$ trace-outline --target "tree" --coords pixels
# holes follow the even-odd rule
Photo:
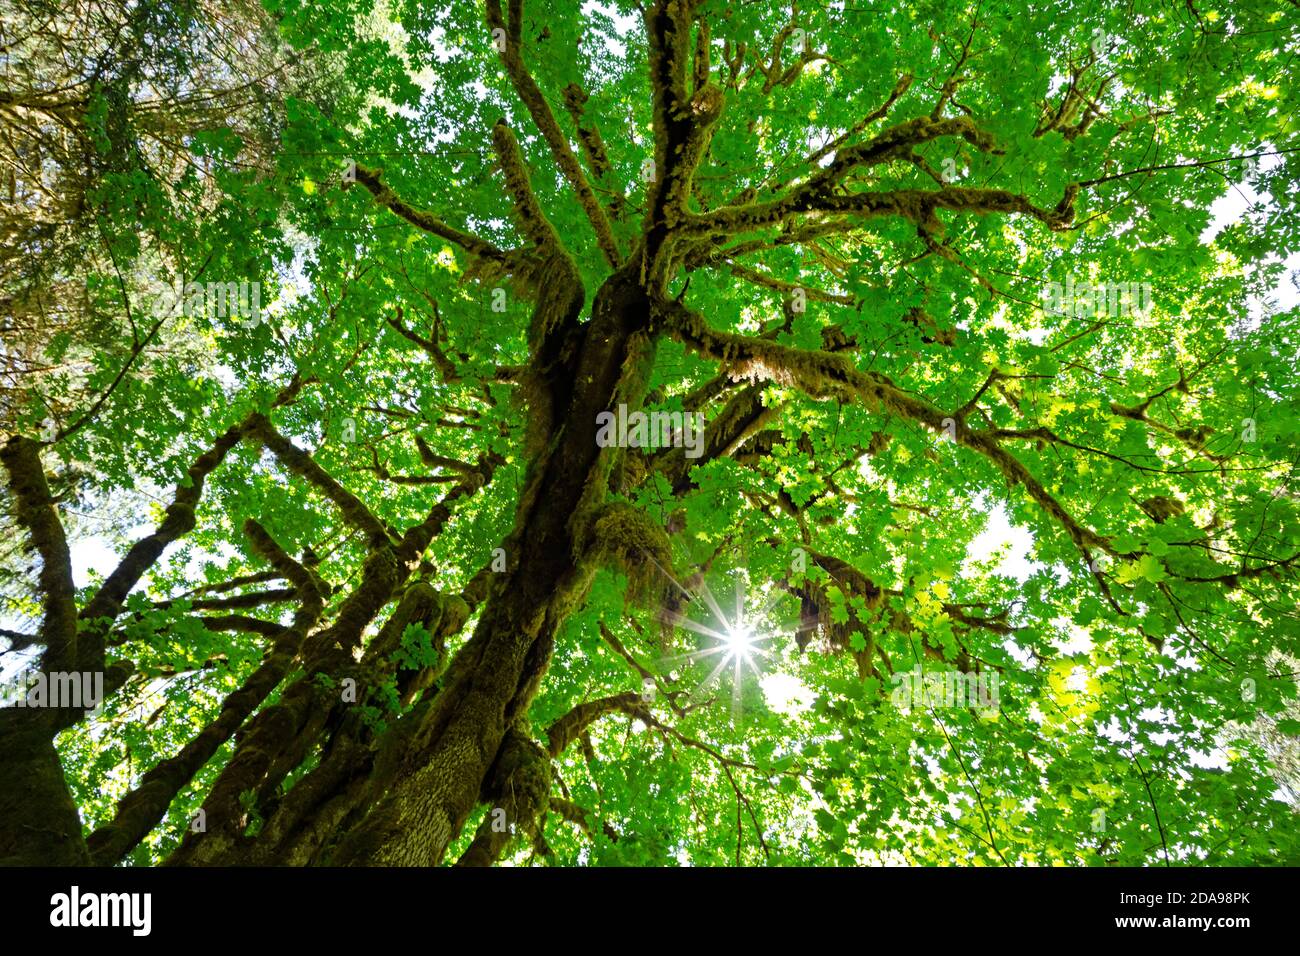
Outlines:
[[[145,273],[159,287],[199,279],[214,260],[196,252],[194,223],[229,217],[228,191],[210,187],[213,174],[230,178],[251,170],[269,171],[284,114],[283,89],[313,100],[332,79],[330,58],[314,50],[298,58],[278,37],[273,19],[256,5],[226,3],[218,10],[199,4],[48,3],[43,0],[15,0],[3,7],[4,88],[0,98],[0,194],[4,201],[4,251],[0,255],[0,326],[5,331],[0,380],[0,430],[21,430],[22,415],[37,418],[36,430],[47,440],[74,432],[98,415],[111,416],[119,409],[110,401],[127,375],[150,377],[200,367],[208,347],[203,339],[171,321],[165,343],[156,339],[170,316],[142,307],[131,295]],[[103,519],[113,502],[81,502],[81,468],[70,467],[53,476],[56,492]],[[7,600],[22,587],[7,579],[0,587]],[[237,165],[222,161],[239,143]],[[238,268],[238,263],[218,262],[215,269]],[[65,513],[75,532],[80,519]]]
[[[1245,738],[1225,752],[1222,732],[1293,707],[1297,645],[1296,312],[1268,298],[1295,247],[1296,111],[1286,68],[1300,30],[1293,4],[948,3],[743,5],[683,0],[606,7],[491,1],[370,8],[269,3],[284,42],[343,59],[338,95],[310,101],[289,91],[268,164],[244,170],[240,136],[206,158],[220,213],[188,224],[178,238],[185,262],[211,262],[200,283],[170,290],[123,279],[129,304],[160,316],[158,343],[188,336],[212,348],[206,361],[141,370],[106,352],[67,428],[42,438],[37,384],[3,453],[14,527],[39,557],[14,645],[42,646],[38,674],[103,673],[105,704],[0,710],[0,861],[172,864],[691,863],[1268,863],[1296,859],[1293,808],[1276,795],[1267,750]],[[124,502],[174,483],[112,571],[79,590],[51,478],[76,465],[87,474],[89,500]],[[1032,562],[1010,568],[971,545],[998,513],[1032,535]],[[1213,203],[1248,188],[1257,198],[1235,222],[1211,227]]]

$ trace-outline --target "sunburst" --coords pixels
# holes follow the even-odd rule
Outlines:
[[[746,673],[760,674],[759,660],[772,660],[771,650],[762,646],[780,635],[783,631],[768,629],[763,625],[781,593],[778,588],[770,588],[760,601],[746,590],[746,575],[736,572],[734,611],[728,616],[705,581],[701,581],[699,593],[695,593],[671,576],[661,567],[661,571],[689,600],[693,606],[704,605],[712,619],[707,622],[695,620],[677,612],[664,613],[663,620],[671,625],[681,627],[709,638],[714,643],[698,650],[662,659],[660,663],[664,670],[679,662],[691,663],[716,657],[718,661],[691,694],[697,699],[729,669],[732,674],[732,717],[739,715]]]

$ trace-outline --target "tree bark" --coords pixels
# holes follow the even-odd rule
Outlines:
[[[591,322],[582,327],[556,323],[547,352],[557,360],[539,370],[550,408],[567,410],[547,431],[562,436],[553,451],[540,451],[522,497],[511,543],[519,556],[491,590],[476,632],[451,665],[443,690],[427,705],[404,718],[402,758],[380,768],[373,784],[387,789],[370,812],[327,860],[334,865],[431,865],[440,862],[479,800],[493,794],[490,778],[511,728],[522,722],[550,658],[557,631],[584,594],[593,571],[579,553],[593,511],[606,499],[616,449],[600,449],[595,442],[596,415],[622,401],[637,403],[645,394],[643,367],[654,347],[646,334],[650,320],[649,302],[633,265],[613,274],[595,295]],[[568,294],[568,290],[547,290],[553,301]],[[576,349],[566,349],[569,334],[579,339]],[[537,311],[554,307],[543,298]]]

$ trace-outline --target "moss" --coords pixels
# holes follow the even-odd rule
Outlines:
[[[566,107],[573,119],[580,142],[598,180],[612,169],[607,150],[599,131],[589,123],[585,122],[584,107],[590,96],[576,84],[571,83],[562,91]]]
[[[1137,504],[1155,523],[1162,523],[1185,513],[1186,508],[1183,502],[1175,498],[1156,495]]]
[[[642,454],[624,454],[621,459],[618,470],[614,474],[614,490],[625,491],[638,487],[645,479],[649,471],[649,467],[646,457]]]
[[[542,353],[544,340],[552,331],[572,322],[581,312],[585,303],[586,293],[578,269],[567,253],[554,246],[542,266],[545,281],[540,290],[530,323],[528,339],[531,354],[535,356]]]
[[[497,756],[484,781],[479,800],[488,806],[488,812],[478,828],[474,840],[457,862],[457,866],[490,866],[498,860],[520,831],[533,839],[534,846],[543,852],[545,844],[539,825],[548,800],[552,777],[551,766],[547,753],[520,730],[513,728],[506,733]]]
[[[667,533],[661,525],[649,515],[626,502],[612,501],[595,510],[586,540],[582,542],[582,556],[596,564],[617,569],[628,578],[628,597],[634,601],[656,607],[670,586],[673,573],[671,547]]]
[[[505,177],[506,189],[513,202],[517,221],[525,235],[540,248],[559,248],[560,239],[542,211],[531,186],[526,166],[515,136],[504,120],[497,120],[492,129],[493,147]]]
[[[0,451],[0,459],[9,475],[8,496],[13,500],[9,508],[18,524],[26,531],[32,547],[41,557],[41,570],[38,581],[38,591],[42,598],[43,612],[40,639],[47,646],[42,666],[47,670],[75,670],[84,662],[87,670],[102,668],[102,648],[97,656],[78,655],[75,592],[69,551],[62,524],[55,509],[40,458],[40,445],[30,438],[15,436]]]
[[[724,363],[733,379],[745,379],[758,382],[771,381],[784,386],[796,386],[814,398],[829,397],[846,398],[868,378],[849,365],[842,356],[820,351],[793,348],[765,339],[719,332],[710,328],[704,318],[688,308],[670,309],[673,336],[698,351]],[[861,395],[870,405],[874,393],[867,388]]]

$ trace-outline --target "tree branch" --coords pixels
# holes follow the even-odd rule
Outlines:
[[[507,27],[499,0],[486,0],[487,20],[490,28],[504,30],[505,40],[501,54],[513,86],[550,149],[562,174],[574,189],[580,204],[592,226],[599,246],[607,262],[616,268],[621,264],[621,257],[608,220],[567,140],[564,136],[544,95],[527,69],[522,56],[521,39],[522,0],[515,0],[510,4],[511,22]]]

